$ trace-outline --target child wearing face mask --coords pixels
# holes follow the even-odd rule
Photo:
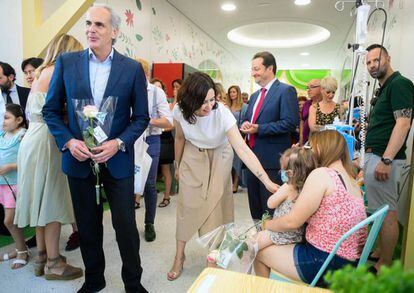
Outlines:
[[[285,215],[289,213],[301,191],[306,179],[312,170],[317,167],[317,163],[312,151],[310,149],[302,147],[295,147],[285,151],[280,159],[281,171],[280,170],[281,179],[284,183],[268,200],[267,204],[269,208],[274,209],[273,218],[277,218]],[[260,250],[273,244],[282,245],[297,243],[302,242],[304,234],[304,227],[299,228],[291,231],[281,232],[276,232],[268,230],[265,230],[258,233],[257,249]]]
[[[16,206],[17,184],[17,156],[20,142],[25,132],[25,124],[24,115],[21,107],[16,104],[7,104],[3,125],[3,131],[0,131],[0,203],[4,206],[5,214],[5,224],[16,244],[16,248],[14,252],[7,253],[0,257],[0,262],[10,260],[8,259],[17,258],[11,264],[11,269],[17,269],[26,265],[29,257],[29,252],[26,246],[22,229],[13,224]]]

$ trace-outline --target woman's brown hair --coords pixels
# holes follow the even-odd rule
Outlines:
[[[183,118],[190,124],[195,124],[197,119],[195,113],[203,104],[206,97],[207,93],[210,89],[214,89],[214,94],[216,97],[216,88],[214,83],[210,76],[205,73],[200,72],[196,72],[189,75],[184,81],[182,85],[178,91],[177,101],[183,115]],[[213,110],[217,108],[218,106],[217,102],[213,105]]]
[[[163,91],[166,93],[167,93],[167,89],[166,86],[162,80],[157,78],[152,78],[150,82],[152,84],[154,84],[156,82],[160,83]]]
[[[338,131],[334,130],[323,130],[325,131],[313,132],[309,139],[310,144],[316,156],[317,161],[319,167],[327,167],[336,161],[340,160],[346,171],[353,179],[356,175],[350,159],[348,147],[345,138]]]
[[[236,85],[233,85],[229,87],[227,93],[227,99],[228,105],[231,109],[233,105],[234,103],[235,105],[236,111],[241,109],[243,104],[240,87]],[[234,100],[233,101],[230,97],[230,91],[231,89],[235,89],[237,93],[237,98]]]

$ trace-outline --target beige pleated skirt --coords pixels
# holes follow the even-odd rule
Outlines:
[[[226,143],[215,149],[200,149],[186,141],[179,169],[179,193],[177,207],[177,217],[176,240],[189,241],[196,232],[201,236],[213,230],[219,226],[234,221],[234,208],[231,175],[231,171],[234,153],[229,143]]]

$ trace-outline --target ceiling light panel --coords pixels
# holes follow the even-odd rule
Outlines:
[[[221,5],[221,9],[225,11],[232,11],[236,10],[236,5],[232,3],[225,3]]]

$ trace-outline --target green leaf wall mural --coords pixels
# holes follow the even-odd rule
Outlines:
[[[140,10],[141,12],[142,8],[142,5],[140,0],[136,0],[136,5],[139,11]]]

